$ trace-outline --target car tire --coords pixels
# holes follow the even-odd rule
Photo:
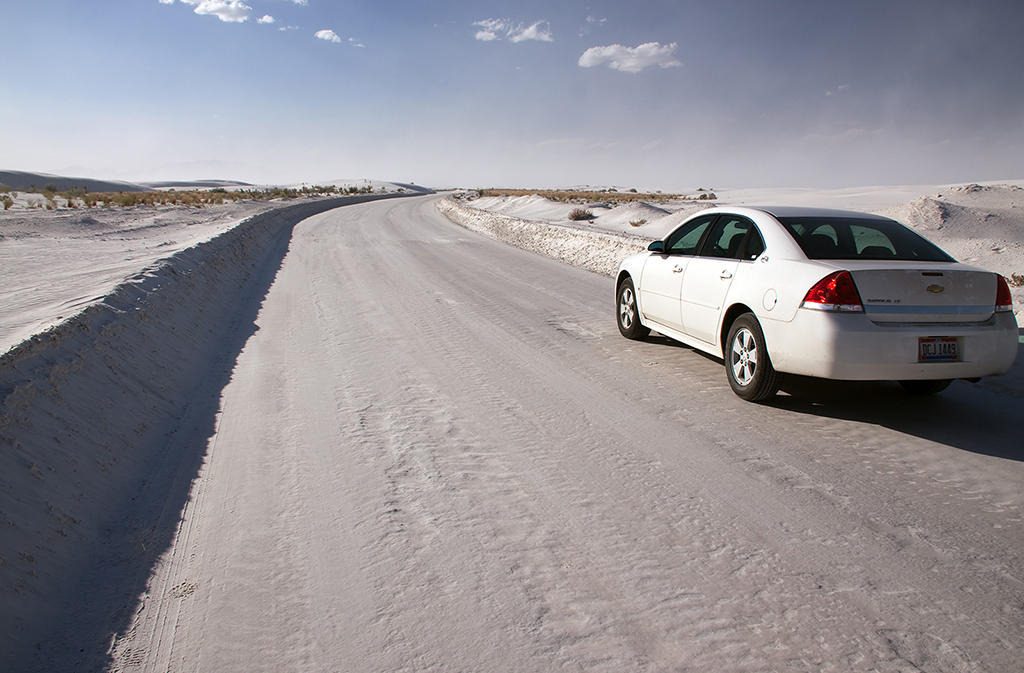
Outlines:
[[[617,317],[616,321],[621,334],[628,339],[641,340],[648,336],[651,330],[640,323],[634,286],[630,278],[626,277],[619,285],[616,295]]]
[[[902,380],[898,383],[909,393],[915,395],[930,395],[938,393],[949,387],[952,382],[951,378],[944,380]]]
[[[746,313],[739,316],[732,324],[729,331],[724,355],[728,380],[731,388],[742,399],[752,402],[759,402],[775,396],[781,386],[783,375],[774,369],[767,350],[762,330],[755,316],[751,313]]]

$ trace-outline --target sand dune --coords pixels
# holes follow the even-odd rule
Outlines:
[[[910,226],[940,246],[960,261],[1003,274],[1010,282],[1018,315],[1024,307],[1024,189],[1013,183],[988,183],[953,186],[930,186],[833,190],[717,190],[717,201],[668,201],[654,206],[642,203],[600,207],[588,206],[595,216],[590,222],[569,222],[568,213],[581,204],[558,203],[538,196],[472,198],[472,192],[456,201],[462,213],[460,221],[490,222],[493,227],[497,221],[483,213],[505,217],[502,226],[507,229],[543,225],[553,232],[551,241],[546,244],[539,233],[535,238],[539,243],[531,248],[538,251],[547,246],[560,246],[564,231],[573,230],[627,234],[647,241],[662,238],[693,212],[717,205],[802,205],[877,212]],[[896,200],[914,194],[913,198],[902,203]],[[615,268],[606,267],[606,274]]]
[[[0,184],[19,191],[27,190],[33,187],[41,189],[48,184],[56,185],[58,191],[63,191],[75,188],[88,190],[94,192],[143,191],[150,189],[146,185],[124,181],[71,177],[32,172],[0,170]]]

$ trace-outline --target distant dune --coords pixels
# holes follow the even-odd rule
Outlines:
[[[199,189],[228,188],[232,189],[245,188],[252,188],[256,186],[250,183],[228,180],[196,180],[194,181],[174,181],[144,182],[140,184],[149,189]]]
[[[45,185],[52,184],[56,186],[58,191],[64,191],[75,188],[84,188],[92,192],[143,191],[149,191],[153,188],[144,185],[121,181],[100,180],[88,178],[68,177],[49,174],[18,171],[6,171],[0,170],[0,183],[18,191],[26,191],[34,188],[43,189]]]
[[[0,185],[5,185],[16,191],[29,191],[33,189],[42,189],[47,185],[55,185],[58,191],[64,191],[75,188],[86,189],[91,192],[149,191],[175,189],[184,190],[193,189],[200,190],[220,188],[230,190],[264,188],[269,186],[233,180],[185,180],[151,181],[136,183],[121,181],[61,176],[50,174],[19,171],[0,171]],[[322,185],[333,185],[341,187],[358,186],[371,186],[377,191],[392,192],[399,188],[416,193],[434,193],[430,188],[407,183],[359,179],[361,180],[340,180],[318,183]]]

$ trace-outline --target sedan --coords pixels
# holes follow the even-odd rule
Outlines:
[[[719,207],[695,213],[665,238],[651,243],[647,252],[633,255],[620,262],[616,284],[617,324],[623,337],[643,340],[651,330],[724,360],[730,388],[743,399],[760,402],[777,394],[786,373],[837,380],[897,380],[909,393],[928,394],[943,390],[956,378],[972,380],[1005,373],[1013,365],[1018,349],[1018,333],[1009,286],[1001,275],[959,263],[921,235],[888,218],[850,211],[787,207]]]

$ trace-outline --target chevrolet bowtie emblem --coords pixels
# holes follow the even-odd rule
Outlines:
[[[931,293],[935,293],[936,294],[944,292],[944,287],[939,285],[934,285],[934,284],[927,287],[926,290]]]

